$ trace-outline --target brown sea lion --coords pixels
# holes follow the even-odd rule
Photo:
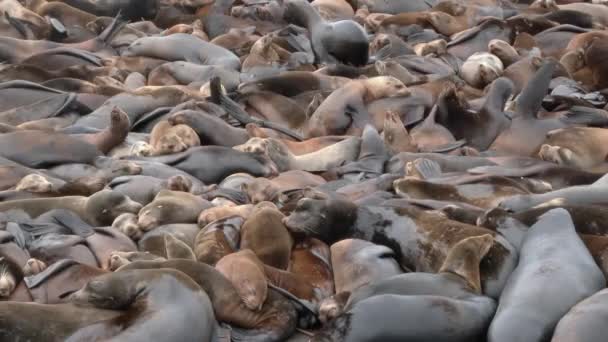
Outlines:
[[[349,161],[354,161],[358,156],[361,143],[361,139],[357,137],[351,137],[344,140],[314,152],[297,156],[292,154],[287,147],[279,140],[271,138],[262,139],[258,138],[252,138],[246,143],[242,145],[236,146],[234,148],[241,151],[257,154],[264,154],[275,163],[280,172],[292,170],[300,170],[312,172],[324,171],[343,164]]]
[[[318,239],[308,238],[296,244],[293,249],[291,255],[291,262],[288,270],[295,274],[299,274],[306,278],[311,285],[320,291],[320,297],[324,298],[334,294],[333,272],[332,272],[329,246]]]
[[[197,196],[191,194],[179,191],[161,190],[156,196],[153,201],[144,207],[139,211],[137,224],[143,231],[148,231],[160,225],[172,223],[192,223],[196,222],[199,215],[204,209],[211,207],[209,202]]]
[[[293,244],[293,240],[290,234],[281,221],[285,217],[280,211],[270,208],[262,208],[254,211],[246,220],[241,229],[241,239],[240,248],[245,249],[251,249],[263,263],[285,271],[289,265],[290,255]]]
[[[570,127],[549,132],[545,141],[541,147],[539,153],[539,157],[544,160],[556,163],[560,165],[582,169],[588,169],[606,162],[608,155],[608,150],[605,149],[605,139],[608,138],[608,130],[602,128],[588,127]]]
[[[150,144],[152,148],[152,152],[151,155],[161,155],[182,152],[193,146],[200,146],[200,139],[196,132],[190,127],[186,125],[172,125],[167,121],[161,121],[155,125],[150,135]]]
[[[347,133],[350,130],[362,130],[364,125],[369,118],[362,117],[357,121],[354,116],[344,114],[350,109],[356,113],[364,113],[365,109],[361,107],[375,100],[387,97],[406,96],[410,95],[410,91],[403,83],[394,77],[384,76],[380,76],[362,80],[354,80],[331,93],[316,110],[310,118],[309,125],[305,130],[305,134],[308,138],[329,135],[339,135]]]
[[[255,255],[251,250],[246,249],[238,252],[227,255],[218,261],[215,267],[220,273],[230,280],[246,307],[255,311],[260,311],[266,300],[267,296],[268,287],[264,272],[263,264]]]

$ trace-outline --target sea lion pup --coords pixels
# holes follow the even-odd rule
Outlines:
[[[216,334],[217,323],[209,297],[191,278],[181,272],[169,269],[157,270],[127,270],[101,275],[88,282],[83,288],[70,295],[69,300],[76,305],[121,311],[123,313],[116,319],[104,320],[80,330],[71,336],[67,341],[79,341],[87,339],[110,338],[121,340],[190,341],[212,341]],[[188,329],[170,329],[187,323]]]
[[[366,112],[365,105],[375,100],[387,97],[410,96],[410,91],[403,83],[394,77],[386,76],[380,76],[362,80],[353,80],[331,93],[321,104],[315,111],[310,118],[308,126],[305,129],[305,134],[307,138],[329,135],[343,135],[353,129],[357,129],[361,130],[365,122],[370,120]],[[360,116],[359,120],[355,119],[355,116]]]
[[[177,33],[169,36],[153,37],[144,37],[136,40],[122,53],[122,57],[137,56],[149,57],[163,59],[167,61],[184,61],[204,65],[214,65],[223,66],[229,69],[239,70],[241,64],[239,58],[232,52],[218,45],[203,40],[195,36],[181,33]]]
[[[139,228],[146,232],[160,225],[175,223],[195,223],[200,213],[205,209],[212,207],[208,201],[189,193],[179,191],[161,190],[156,196],[153,201],[144,207],[139,211],[137,224]]]
[[[560,165],[582,169],[588,169],[606,162],[608,155],[608,148],[605,146],[608,138],[608,129],[592,127],[570,127],[549,132],[546,139],[539,152],[539,156],[542,160],[554,162]]]
[[[361,143],[361,138],[357,137],[351,137],[344,140],[319,150],[315,152],[297,156],[291,153],[285,144],[279,140],[271,138],[262,139],[260,138],[252,138],[246,143],[233,148],[245,152],[264,155],[272,161],[276,166],[279,172],[294,170],[299,170],[311,172],[316,172],[325,171],[351,161],[355,161],[358,157]]]
[[[558,322],[573,306],[606,286],[606,280],[584,244],[578,236],[568,212],[563,209],[553,209],[543,215],[524,235],[517,268],[513,271],[501,296],[496,314],[488,330],[488,341],[541,341],[551,335]]]
[[[150,155],[154,156],[181,152],[186,150],[191,147],[200,146],[201,144],[198,134],[190,127],[186,125],[180,124],[174,126],[168,121],[164,120],[157,123],[152,130],[150,134],[150,143],[152,150]]]
[[[241,229],[241,239],[240,248],[245,249],[249,249],[254,252],[259,259],[265,264],[279,269],[286,270],[289,264],[291,250],[293,246],[293,239],[288,231],[282,222],[284,215],[276,209],[270,208],[261,208],[254,211],[246,220]]]
[[[30,258],[23,267],[23,275],[26,277],[35,275],[43,271],[48,267],[46,263],[38,259],[34,258]]]
[[[260,311],[267,297],[268,287],[264,272],[264,267],[262,263],[251,250],[247,249],[226,256],[219,260],[215,266],[216,269],[229,280],[235,288],[241,299],[248,309],[256,311]]]
[[[311,44],[315,57],[317,63],[328,64],[335,64],[339,63],[356,66],[363,66],[368,62],[369,54],[369,46],[367,35],[361,26],[353,20],[343,20],[331,23],[326,22],[313,7],[307,1],[301,0],[288,0],[285,5],[284,20],[307,28],[310,34],[310,38]]]
[[[484,52],[477,52],[470,56],[462,65],[459,73],[460,77],[466,81],[470,85],[478,89],[482,89],[503,74],[504,66],[501,59],[490,53]]]
[[[349,310],[360,301],[373,296],[384,294],[407,295],[431,295],[460,298],[482,295],[479,267],[480,262],[492,246],[494,239],[490,234],[466,238],[460,241],[451,248],[442,266],[437,273],[427,273],[417,272],[398,275],[372,282],[355,289],[352,293],[346,292],[342,294],[337,294],[337,298],[330,298],[322,302],[320,306],[320,314],[330,320]]]
[[[69,196],[53,198],[30,199],[9,201],[0,203],[0,212],[15,209],[23,210],[31,216],[37,217],[52,209],[64,209],[72,211],[82,218],[86,222],[94,226],[107,226],[111,225],[114,219],[123,213],[137,213],[141,208],[140,204],[121,194],[110,190],[101,190],[88,197],[80,196]]]

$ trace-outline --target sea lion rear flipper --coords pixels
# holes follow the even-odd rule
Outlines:
[[[54,275],[60,272],[73,265],[79,264],[77,262],[71,259],[63,259],[54,263],[47,268],[43,271],[33,276],[28,277],[24,277],[24,281],[28,288],[32,289],[32,288],[36,287]]]

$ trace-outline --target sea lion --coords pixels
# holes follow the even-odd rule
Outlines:
[[[215,266],[218,271],[230,280],[246,307],[252,310],[257,311],[261,310],[267,296],[268,286],[265,278],[263,264],[250,249],[246,249],[228,255],[219,260]]]
[[[271,340],[283,340],[294,332],[297,316],[296,310],[290,302],[282,296],[273,291],[269,291],[267,300],[261,311],[257,312],[247,309],[229,280],[213,267],[203,263],[187,260],[169,260],[164,262],[156,261],[137,261],[125,266],[120,270],[139,269],[149,269],[166,268],[177,269],[190,277],[209,294],[217,319],[232,325],[231,337],[237,335],[246,340],[264,339]]]
[[[335,243],[330,248],[331,262],[334,278],[335,290],[337,294],[347,292],[349,293],[358,288],[373,281],[382,279],[403,273],[393,253],[388,247],[357,239],[346,239]]]
[[[541,216],[538,222],[526,233],[521,248],[519,264],[510,277],[500,299],[500,303],[495,316],[489,328],[488,337],[489,341],[511,340],[515,339],[531,341],[547,338],[563,315],[577,303],[605,287],[606,280],[585,246],[577,235],[568,213],[562,209],[554,209]],[[560,300],[537,303],[533,299],[545,298],[547,296]],[[532,324],[530,317],[535,317]]]
[[[249,249],[254,252],[259,259],[265,264],[285,271],[288,267],[293,243],[293,239],[285,227],[282,222],[284,215],[276,209],[268,208],[262,208],[254,211],[246,220],[241,228],[241,236],[240,249]]]
[[[204,65],[212,65],[223,66],[229,69],[239,70],[241,64],[239,58],[230,51],[220,46],[205,41],[195,36],[181,33],[178,33],[167,36],[155,37],[145,37],[135,40],[122,54],[122,56],[142,56],[163,59],[167,61],[184,61]]]
[[[137,213],[141,208],[140,204],[121,194],[110,190],[102,190],[88,197],[80,196],[71,196],[54,198],[32,199],[9,201],[0,203],[0,211],[5,211],[13,209],[19,209],[23,210],[32,216],[38,216],[52,209],[65,209],[70,210],[77,214],[86,222],[94,226],[102,226],[111,225],[114,219],[123,213]]]
[[[502,76],[504,68],[502,61],[497,57],[491,53],[477,52],[467,58],[460,69],[460,76],[470,85],[477,88],[482,88],[489,84],[497,78]]]
[[[331,23],[326,22],[313,7],[308,2],[300,0],[289,0],[285,5],[284,20],[307,28],[310,33],[310,39],[312,48],[317,62],[325,64],[336,63],[358,66],[362,66],[367,63],[369,55],[368,40],[364,30],[359,24],[351,20],[343,20]]]
[[[115,218],[115,219],[112,223],[112,228],[116,229],[135,241],[140,239],[144,232],[142,229],[140,229],[137,223],[137,215],[132,213],[123,213]]]
[[[356,160],[360,151],[361,139],[357,137],[352,137],[311,153],[297,156],[292,154],[289,150],[286,145],[279,140],[271,138],[262,139],[258,138],[251,138],[245,144],[234,147],[236,149],[245,152],[265,155],[276,164],[279,172],[294,170],[300,170],[312,172],[324,171],[343,164],[347,162]]]
[[[35,258],[32,258],[27,261],[23,268],[23,274],[25,277],[32,276],[38,274],[44,270],[48,267],[47,264],[40,260]]]
[[[160,225],[175,223],[191,223],[196,222],[199,215],[204,209],[211,207],[209,202],[192,194],[178,191],[162,190],[156,196],[153,201],[144,207],[139,211],[137,224],[143,231],[148,231]]]
[[[320,297],[324,298],[328,297],[334,293],[334,288],[333,275],[330,257],[330,249],[328,245],[317,239],[309,238],[295,244],[291,254],[291,259],[288,271],[293,273],[302,275],[312,286],[320,292]]]
[[[153,339],[161,341],[186,340],[210,340],[215,337],[217,325],[209,297],[191,278],[176,270],[164,269],[160,270],[123,270],[98,277],[90,281],[81,289],[70,295],[70,301],[78,305],[123,311],[116,320],[104,320],[80,330],[69,337],[67,341],[77,341],[86,338],[136,338]],[[187,323],[192,325],[192,329],[167,329],[167,325]],[[128,317],[131,324],[124,326],[117,324]],[[167,298],[167,292],[172,295]]]
[[[204,144],[231,147],[245,143],[250,137],[247,131],[241,128],[233,127],[220,118],[201,111],[184,110],[172,114],[168,119],[171,124],[176,125],[186,125],[192,128],[198,135],[200,139]]]
[[[572,341],[583,342],[590,342],[601,338],[606,331],[603,318],[606,317],[606,297],[608,290],[602,290],[583,300],[570,309],[559,321],[553,333],[552,342]]]
[[[200,146],[200,139],[196,132],[190,127],[186,125],[172,125],[167,121],[161,121],[155,125],[150,135],[150,144],[152,148],[151,155],[161,155],[181,152],[186,150],[191,147]]]
[[[606,181],[608,181],[608,177],[604,176],[590,185],[572,186],[565,188],[540,194],[517,195],[503,200],[499,203],[498,207],[514,213],[520,212],[549,201],[559,199],[561,205],[569,204],[584,205],[602,204],[605,203],[604,196],[606,189]]]
[[[549,132],[545,141],[541,147],[539,153],[539,157],[543,160],[554,162],[560,165],[582,169],[588,169],[606,162],[608,154],[608,151],[604,150],[605,129],[592,127],[570,127]]]
[[[396,154],[400,152],[417,152],[418,148],[402,122],[399,116],[396,112],[388,110],[386,113],[383,130],[384,142],[387,148],[391,153]]]
[[[314,112],[310,118],[309,123],[305,130],[305,134],[308,138],[326,135],[339,135],[347,133],[350,130],[356,129],[361,130],[370,119],[364,106],[369,103],[375,100],[387,97],[405,97],[410,95],[410,90],[400,81],[394,77],[386,76],[380,76],[362,80],[353,80],[342,87],[332,92]]]
[[[234,149],[220,146],[201,146],[192,148],[186,151],[166,156],[129,158],[132,160],[138,160],[150,162],[157,162],[174,167],[186,173],[207,184],[216,184],[229,175],[239,172],[246,172],[254,176],[266,177],[277,173],[274,165],[269,164],[268,160],[256,154],[242,152]]]
[[[223,257],[234,252],[238,249],[240,238],[240,231],[245,219],[239,216],[229,216],[212,222],[203,227],[196,237],[194,243],[194,252],[197,260],[210,265],[214,265]]]

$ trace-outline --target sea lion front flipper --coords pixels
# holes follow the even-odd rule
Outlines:
[[[444,262],[439,271],[440,273],[449,272],[457,275],[463,278],[471,288],[478,294],[482,293],[480,276],[479,263],[488,252],[494,243],[494,239],[492,235],[488,234],[465,238],[454,245],[449,251]]]
[[[528,119],[535,119],[538,112],[541,108],[543,100],[547,93],[552,78],[553,72],[556,66],[556,61],[549,60],[544,63],[526,85],[521,92],[516,102],[516,112],[518,116]]]
[[[178,239],[172,234],[164,234],[164,239],[167,258],[168,260],[175,259],[180,259],[197,260],[192,248],[182,241]]]

